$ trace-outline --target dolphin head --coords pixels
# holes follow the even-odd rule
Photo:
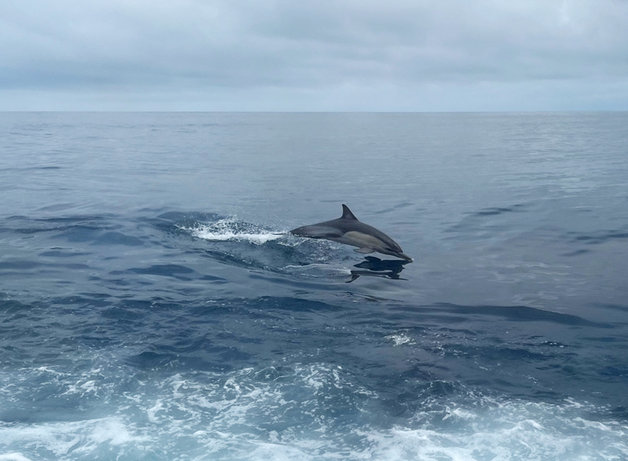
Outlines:
[[[376,249],[381,253],[386,254],[397,257],[406,261],[411,262],[414,260],[404,253],[400,246],[395,242],[391,240],[392,245],[387,242],[386,241],[387,245],[385,247]]]

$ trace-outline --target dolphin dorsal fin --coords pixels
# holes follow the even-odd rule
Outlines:
[[[345,204],[342,204],[343,214],[342,213],[342,218],[345,219],[358,220],[357,218]]]

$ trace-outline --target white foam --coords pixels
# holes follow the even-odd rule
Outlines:
[[[214,241],[229,241],[233,240],[238,241],[247,241],[259,245],[281,238],[282,234],[268,233],[249,233],[228,231],[218,232],[208,229],[200,228],[193,232],[196,237],[207,240]]]
[[[187,227],[179,226],[180,229],[191,232],[195,237],[210,241],[246,241],[257,245],[261,245],[267,242],[280,239],[286,234],[283,232],[274,232],[262,229],[258,229],[252,226],[245,226],[240,222],[233,218],[225,218],[212,223],[204,224],[199,224],[194,227]]]
[[[396,426],[388,430],[377,430],[362,433],[369,441],[368,459],[407,460],[445,460],[458,461],[499,459],[508,461],[523,460],[611,460],[628,459],[628,425],[617,422],[603,423],[585,420],[572,414],[578,407],[543,403],[515,402],[491,404],[488,408],[478,409],[460,408],[446,409],[443,421],[448,420],[449,425],[439,428],[435,425],[427,424],[414,428]],[[418,415],[421,420],[426,415]]]
[[[8,453],[6,454],[0,454],[0,461],[31,461],[30,459],[26,457],[19,453]]]
[[[117,446],[134,442],[139,442],[148,440],[147,436],[141,436],[132,434],[128,427],[118,418],[107,418],[100,421],[91,431],[90,437],[92,441],[98,444],[106,443]]]
[[[485,397],[481,392],[469,390],[443,397],[416,397],[422,400],[415,414],[404,418],[373,414],[383,403],[377,392],[357,382],[351,368],[332,363],[283,364],[265,369],[246,368],[224,373],[200,372],[177,373],[159,380],[137,381],[138,387],[127,393],[101,386],[109,415],[96,419],[42,423],[0,424],[0,461],[28,461],[32,459],[100,459],[118,456],[122,459],[175,459],[370,460],[433,460],[466,461],[503,460],[507,461],[530,460],[583,461],[628,459],[628,426],[625,421],[593,416],[606,414],[605,410],[583,402],[569,400],[555,404]],[[80,397],[85,390],[92,392],[94,376],[85,375],[71,391]],[[398,332],[387,339],[406,344],[406,332]],[[349,410],[349,424],[339,413]],[[49,375],[51,370],[39,370]]]
[[[313,363],[294,366],[289,372],[268,380],[259,381],[259,371],[249,368],[237,371],[227,376],[203,374],[199,380],[177,375],[164,384],[163,390],[171,389],[173,393],[146,407],[150,419],[150,412],[161,414],[159,439],[193,437],[205,456],[228,453],[228,458],[245,460],[268,459],[284,460],[293,459],[313,460],[324,459],[360,460],[384,459],[392,461],[423,460],[476,461],[491,460],[611,460],[628,459],[628,426],[622,422],[592,420],[585,415],[596,412],[595,406],[570,400],[559,404],[492,399],[471,392],[462,396],[458,403],[453,395],[445,401],[427,399],[421,409],[404,424],[389,427],[373,426],[373,420],[365,414],[365,419],[351,427],[336,425],[334,417],[319,402],[348,393],[369,405],[378,399],[377,393],[357,385],[343,367],[337,364]],[[276,424],[274,431],[265,435],[259,431],[259,421]],[[403,332],[388,339],[406,344],[408,338]],[[363,411],[360,404],[356,403],[356,410]]]
[[[402,332],[402,333],[395,334],[386,336],[385,338],[389,340],[393,343],[394,346],[408,345],[412,345],[416,342],[410,337],[406,334]]]
[[[265,442],[257,442],[249,453],[243,453],[239,459],[246,460],[264,460],[285,461],[304,460],[311,459],[306,451],[301,448],[289,444]]]
[[[135,447],[143,442],[149,440],[147,436],[135,433],[120,417],[113,416],[109,417],[80,421],[34,424],[30,425],[22,424],[0,427],[0,441],[8,446],[17,445],[27,448],[36,452],[52,453],[55,457],[59,458],[74,454],[93,454],[101,445],[112,446],[131,445]]]

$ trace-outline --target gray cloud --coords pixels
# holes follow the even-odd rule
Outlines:
[[[297,2],[284,0],[266,1],[144,1],[110,0],[37,2],[24,0],[0,4],[0,96],[3,109],[83,109],[304,110],[449,110],[628,109],[628,2],[615,0],[513,1],[481,0],[403,1],[337,1]]]

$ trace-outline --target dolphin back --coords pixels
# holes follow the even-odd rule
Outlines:
[[[341,237],[343,233],[338,227],[333,226],[333,221],[328,221],[315,224],[298,227],[290,231],[291,234],[303,237],[323,239],[332,239]]]

